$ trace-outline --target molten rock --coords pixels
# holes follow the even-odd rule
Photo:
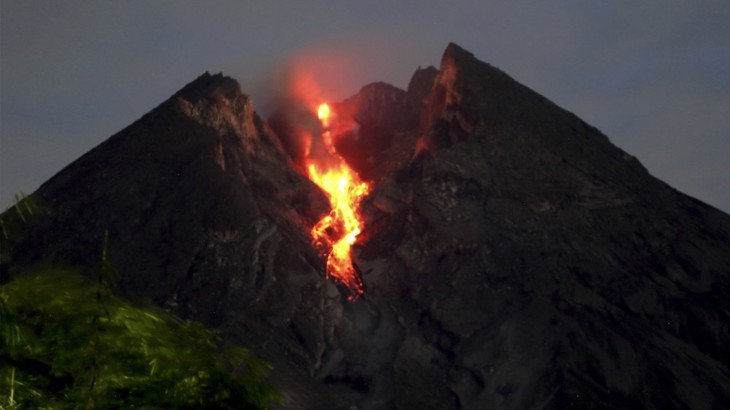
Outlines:
[[[355,302],[347,301],[348,290],[326,278],[326,262],[311,244],[310,229],[329,211],[327,197],[307,178],[288,145],[285,127],[274,132],[253,110],[233,79],[205,74],[148,114],[80,158],[43,185],[37,193],[55,212],[28,231],[12,247],[13,267],[43,262],[83,264],[94,260],[105,231],[109,230],[109,257],[122,274],[117,288],[127,296],[148,299],[186,319],[201,320],[275,364],[274,381],[285,396],[285,409],[470,408],[729,408],[730,318],[730,216],[681,193],[651,176],[636,159],[616,147],[598,130],[452,43],[445,51],[439,70],[418,70],[406,92],[384,84],[369,85],[351,99],[330,108],[349,114],[354,125],[337,144],[340,155],[373,186],[362,204],[363,228],[352,254],[365,291]]]

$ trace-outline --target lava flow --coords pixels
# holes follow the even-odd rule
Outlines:
[[[323,169],[316,164],[310,161],[308,165],[309,178],[327,194],[331,207],[330,213],[322,218],[311,230],[315,245],[327,258],[327,278],[333,277],[348,287],[351,292],[350,299],[355,299],[363,293],[362,283],[353,266],[350,254],[351,248],[362,229],[362,222],[359,213],[360,202],[369,191],[369,187],[367,183],[360,181],[357,175],[335,151],[329,129],[331,112],[328,104],[321,104],[318,109],[318,116],[325,129],[322,136],[329,152],[338,160],[336,165]]]

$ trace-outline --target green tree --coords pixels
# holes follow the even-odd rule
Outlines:
[[[14,267],[11,281],[0,287],[0,409],[157,408],[267,408],[281,397],[264,379],[271,366],[252,356],[247,349],[224,343],[219,334],[196,323],[188,323],[155,307],[135,305],[113,295],[111,286],[117,273],[107,260],[107,238],[105,234],[95,282],[78,269],[48,268],[25,273]],[[16,195],[15,205],[0,215],[0,266],[13,264],[13,248],[34,226],[53,214],[36,197]]]
[[[21,275],[0,288],[0,309],[2,328],[2,349],[0,353],[0,402],[4,408],[125,408],[266,408],[278,399],[278,393],[263,379],[270,366],[255,358],[244,348],[225,345],[218,334],[198,324],[184,322],[156,308],[136,306],[111,294],[101,273],[99,283],[94,284],[74,270],[48,269]]]

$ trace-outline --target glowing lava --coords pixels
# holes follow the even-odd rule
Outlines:
[[[331,137],[327,129],[322,135],[329,151],[336,156],[338,164],[327,169],[322,169],[311,161],[308,165],[309,178],[327,194],[331,207],[330,213],[322,218],[311,230],[315,246],[327,256],[327,277],[333,277],[348,287],[352,293],[349,299],[354,299],[363,293],[362,283],[353,266],[350,254],[350,250],[362,228],[361,216],[358,214],[360,202],[369,191],[369,187],[367,183],[360,181],[356,173],[337,155],[331,142]],[[331,113],[328,104],[321,104],[318,109],[318,116],[324,126],[328,127]]]
[[[329,120],[331,113],[329,105],[325,103],[322,103],[318,108],[318,117],[322,122],[325,127],[329,126]]]

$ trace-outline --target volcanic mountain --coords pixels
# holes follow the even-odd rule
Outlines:
[[[615,146],[600,131],[452,43],[445,51],[439,68],[418,69],[405,91],[384,83],[373,83],[331,109],[355,125],[334,138],[338,154],[372,187],[359,209],[365,224],[350,255],[363,283],[363,295],[350,301],[343,286],[326,278],[326,259],[312,244],[309,229],[330,209],[327,197],[304,173],[292,131],[282,115],[261,119],[234,79],[204,73],[166,101],[62,170],[33,195],[52,211],[12,239],[4,270],[14,276],[23,267],[46,264],[92,265],[107,231],[109,260],[120,273],[115,289],[126,298],[148,300],[179,316],[219,329],[226,338],[248,347],[275,366],[271,378],[284,397],[282,407],[296,409],[351,408],[365,409],[606,408],[730,408],[730,216],[654,179],[636,159]]]

